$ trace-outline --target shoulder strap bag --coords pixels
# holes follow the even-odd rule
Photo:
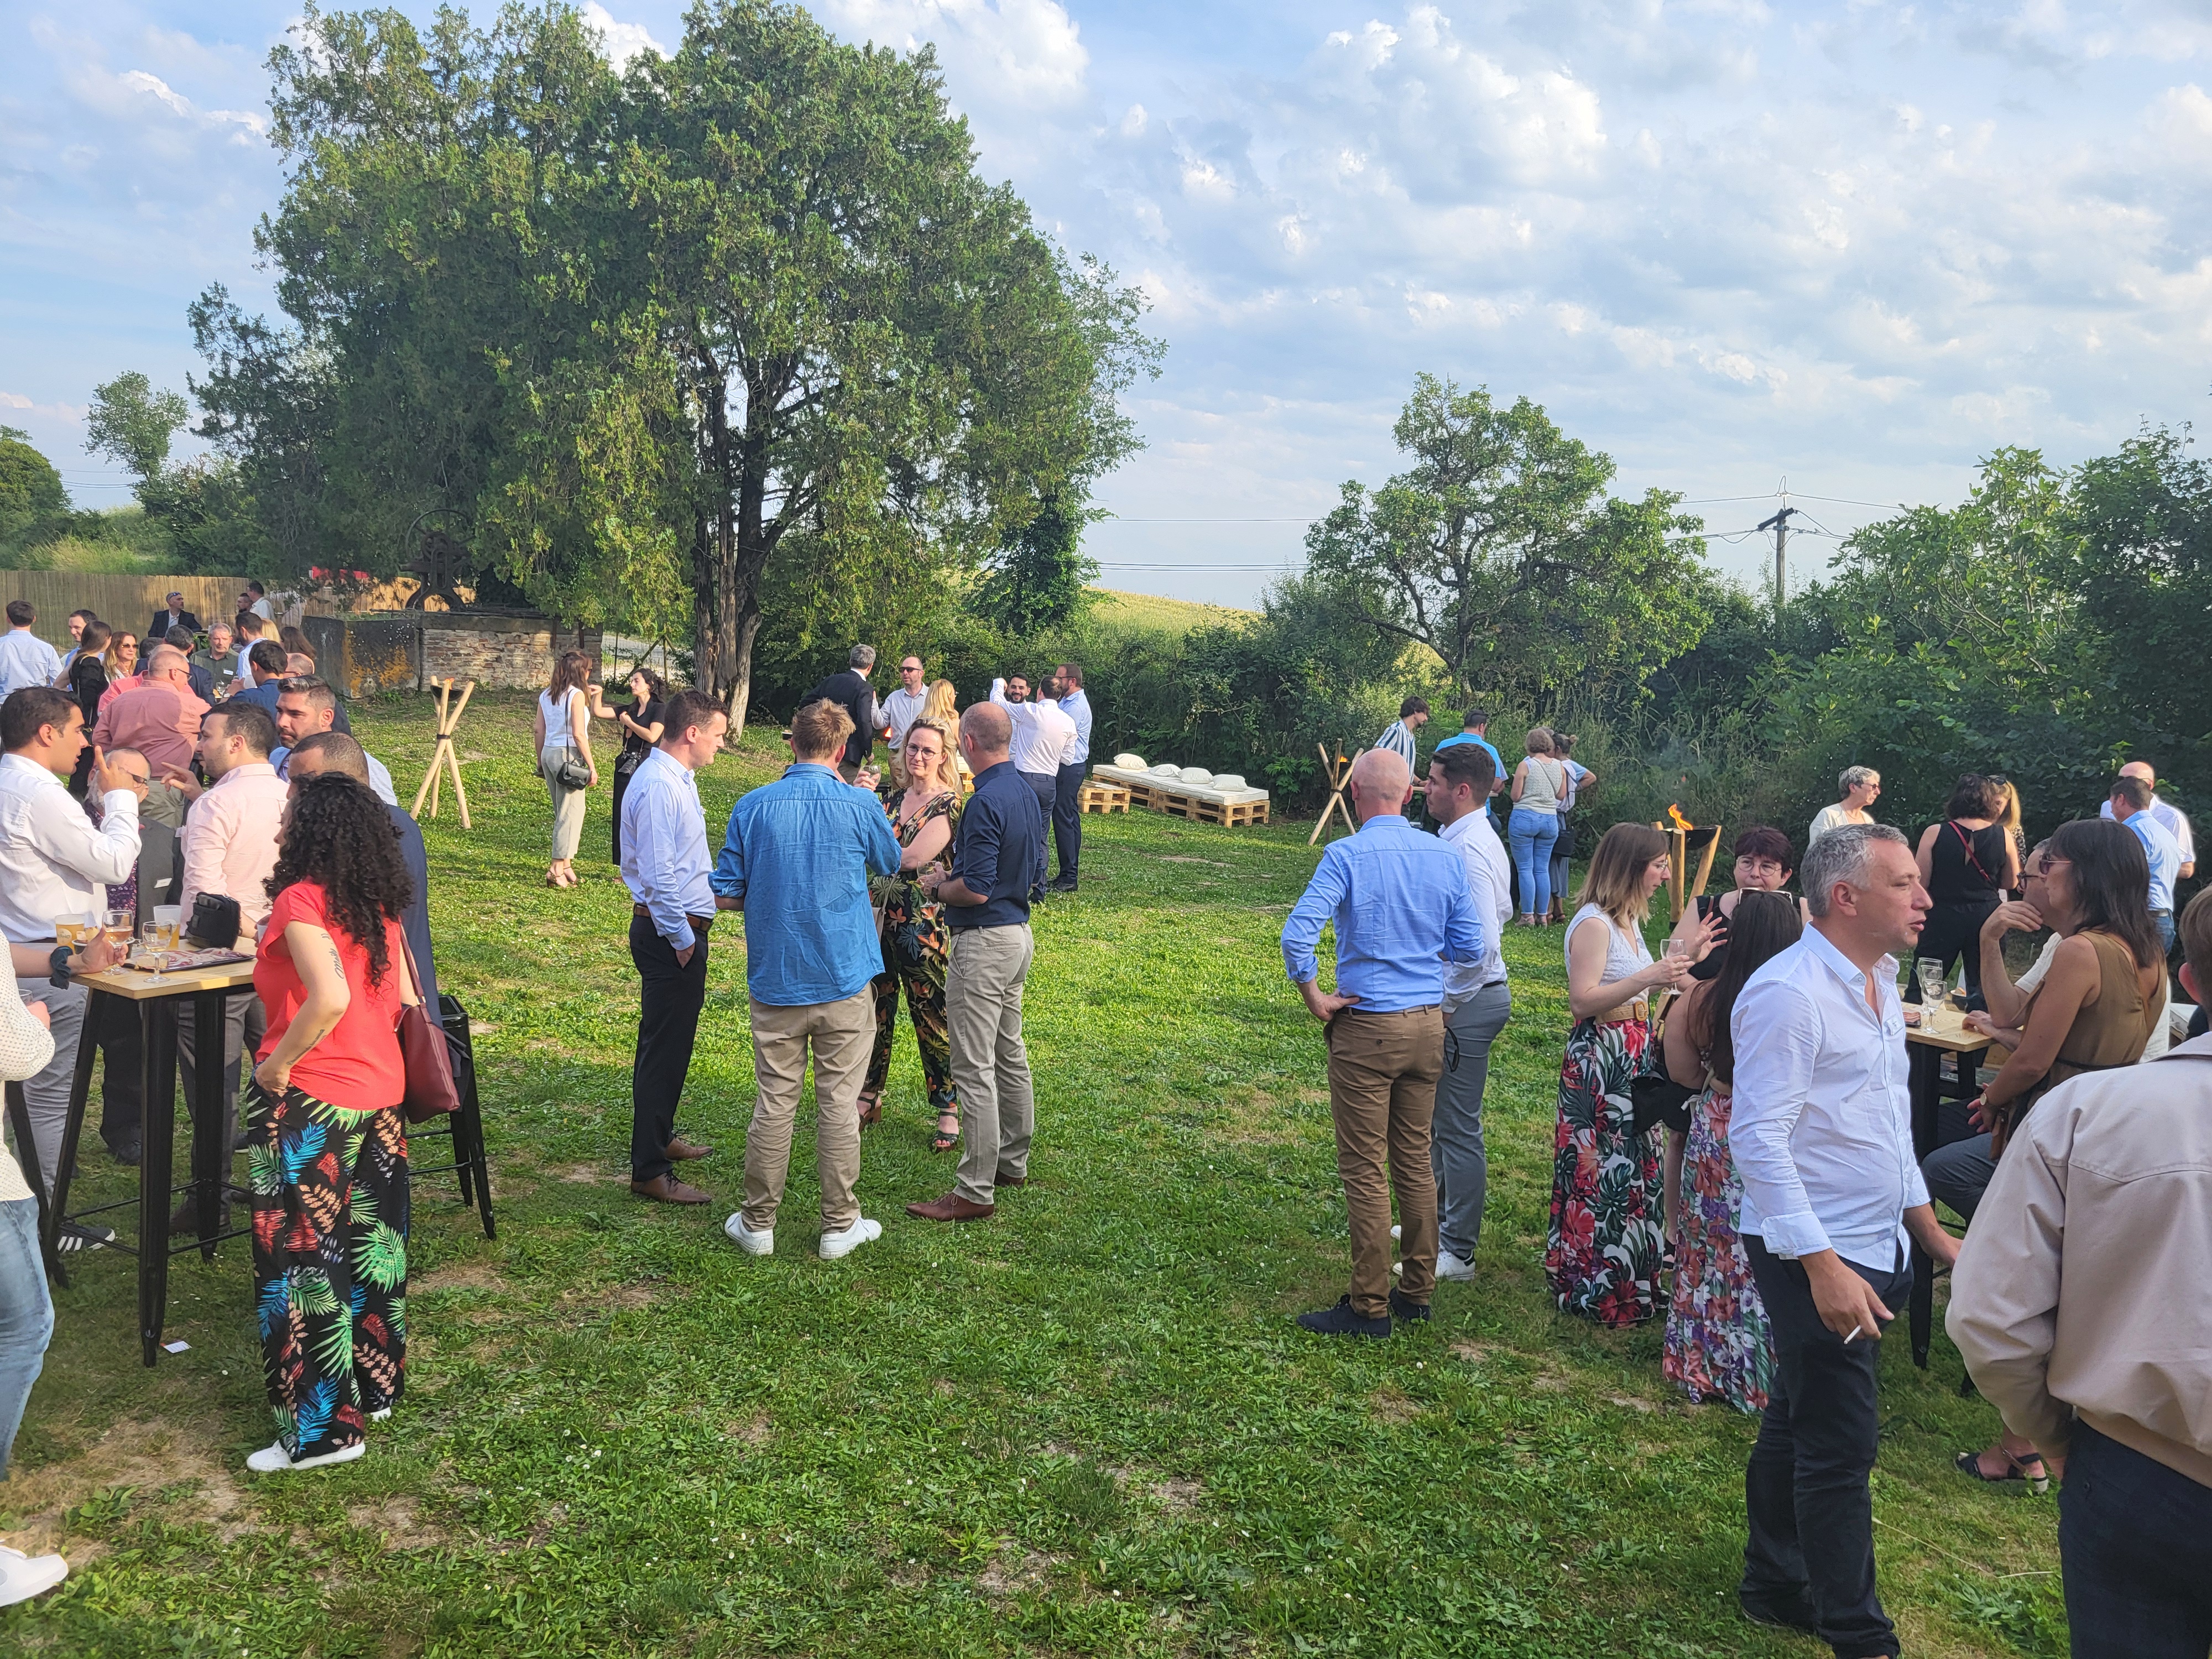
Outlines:
[[[396,1030],[402,1053],[405,1082],[402,1107],[407,1122],[418,1124],[459,1109],[459,1102],[444,1030],[429,1018],[410,951],[403,939],[401,952],[407,973],[407,992],[413,1000],[404,1000]]]
[[[574,726],[570,699],[578,695],[572,688],[562,698],[559,705],[559,713],[562,720],[565,752],[556,769],[556,778],[566,788],[581,790],[589,787],[592,774],[574,741]]]
[[[1984,885],[1995,889],[1998,884],[1996,879],[1981,863],[1974,849],[1972,838],[1962,830],[1955,820],[1947,820],[1947,825],[1960,842],[1966,861],[1980,878]]]

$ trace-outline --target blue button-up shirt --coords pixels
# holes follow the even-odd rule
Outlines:
[[[1492,759],[1495,775],[1502,779],[1509,775],[1498,750],[1486,738],[1472,733],[1464,732],[1441,740],[1435,747],[1439,750],[1459,744],[1470,744],[1479,746],[1487,752]],[[1570,761],[1571,775],[1577,782],[1584,769],[1577,768]]]
[[[1313,878],[1285,923],[1282,954],[1291,981],[1302,985],[1317,977],[1316,947],[1323,924],[1334,921],[1336,933],[1336,993],[1358,998],[1361,1011],[1382,1013],[1442,1005],[1445,963],[1479,964],[1486,955],[1485,923],[1474,903],[1466,869],[1457,851],[1393,814],[1369,817],[1356,835],[1328,846]]]
[[[1079,688],[1060,698],[1059,705],[1073,720],[1077,733],[1076,742],[1063,753],[1062,765],[1086,763],[1089,758],[1093,724],[1092,711],[1084,691]]]
[[[975,777],[974,793],[961,813],[949,872],[972,891],[987,896],[982,905],[945,905],[947,922],[957,929],[1025,925],[1030,919],[1030,894],[1045,880],[1046,841],[1042,810],[1034,791],[1009,760],[988,767]]]
[[[649,752],[630,778],[622,808],[622,875],[635,902],[646,906],[657,932],[679,951],[696,943],[689,916],[712,916],[714,907],[704,819],[694,773],[658,747]]]
[[[714,895],[744,899],[748,985],[752,1000],[774,1006],[802,1006],[842,1000],[861,991],[882,970],[883,958],[867,887],[867,875],[896,873],[902,854],[880,804],[872,792],[845,784],[831,767],[811,762],[794,764],[775,782],[751,790],[736,802],[710,882]]]
[[[2149,871],[2148,909],[2154,913],[2173,909],[2174,887],[2183,859],[2178,841],[2163,823],[2160,823],[2150,810],[2138,810],[2124,822],[2143,844]]]

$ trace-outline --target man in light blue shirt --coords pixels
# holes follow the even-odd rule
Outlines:
[[[1435,1280],[1437,1247],[1437,1192],[1430,1158],[1431,1121],[1444,1058],[1445,963],[1476,966],[1486,956],[1485,930],[1460,853],[1413,828],[1403,815],[1412,793],[1411,772],[1395,752],[1376,748],[1355,759],[1347,785],[1358,832],[1325,848],[1313,878],[1285,923],[1281,945],[1286,972],[1327,1033],[1331,1103],[1350,1223],[1352,1260],[1351,1291],[1333,1308],[1298,1316],[1301,1327],[1324,1334],[1386,1337],[1393,1320],[1425,1320]],[[1321,992],[1316,950],[1323,925],[1334,922],[1336,938],[1336,993]],[[1390,1212],[1394,1188],[1402,1225],[1402,1284],[1390,1288]]]
[[[2174,888],[2185,860],[2179,842],[2151,809],[2153,792],[2149,784],[2138,776],[2123,775],[2115,781],[2107,805],[2111,817],[2130,830],[2143,844],[2149,867],[2148,909],[2167,952],[2171,954],[2175,937],[2173,908]]]
[[[865,765],[848,785],[837,769],[855,726],[846,708],[823,698],[803,706],[790,723],[793,763],[780,780],[739,797],[710,881],[719,906],[744,914],[750,1020],[757,1095],[746,1144],[744,1206],[726,1221],[725,1232],[748,1255],[769,1255],[789,1163],[793,1132],[811,1047],[814,1060],[822,1228],[819,1254],[832,1261],[881,1236],[880,1224],[861,1216],[854,1190],[861,1164],[858,1099],[877,1031],[872,981],[882,969],[883,957],[867,878],[896,873],[902,854],[874,790],[877,773]]]
[[[32,632],[35,612],[30,602],[19,599],[9,601],[4,608],[9,629],[0,636],[0,702],[15,691],[29,686],[51,687],[62,673],[61,658],[52,647]]]
[[[1078,891],[1081,832],[1079,792],[1087,771],[1094,717],[1084,690],[1082,669],[1077,665],[1067,662],[1058,666],[1054,680],[1060,708],[1073,720],[1077,733],[1074,742],[1065,747],[1056,777],[1054,802],[1051,816],[1053,836],[1060,870],[1048,887],[1052,892]]]
[[[1775,1365],[1761,1429],[1746,1471],[1748,1542],[1738,1602],[1751,1622],[1814,1632],[1843,1655],[1896,1655],[1899,1640],[1876,1595],[1869,1477],[1878,1449],[1877,1351],[1881,1331],[1911,1287],[1907,1243],[1916,1241],[1940,1265],[1955,1261],[1959,1246],[1937,1223],[1912,1145],[1904,1018],[1897,989],[1898,956],[1914,948],[1930,906],[1908,842],[1893,825],[1851,824],[1831,830],[1806,851],[1800,873],[1812,926],[1749,977],[1729,1018],[1735,1062],[1729,1141],[1742,1183],[1740,1235],[1768,1316]]]
[[[705,996],[708,933],[715,911],[703,816],[694,775],[718,753],[728,717],[714,698],[689,689],[677,693],[665,706],[663,738],[629,780],[622,810],[622,876],[635,902],[628,939],[641,982],[641,1015],[634,1066],[633,1193],[659,1201],[698,1206],[710,1201],[709,1194],[674,1177],[672,1162],[706,1157],[713,1149],[690,1146],[675,1136],[674,1125]]]
[[[1441,740],[1436,746],[1438,750],[1467,743],[1478,745],[1491,756],[1493,769],[1493,781],[1491,793],[1493,798],[1504,789],[1510,775],[1498,751],[1487,739],[1486,734],[1489,714],[1481,708],[1470,708],[1465,712],[1462,732]],[[1488,812],[1489,808],[1486,801],[1483,808]]]

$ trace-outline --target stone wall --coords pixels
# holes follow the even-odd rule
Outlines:
[[[542,689],[550,678],[555,657],[562,651],[579,647],[592,657],[597,675],[601,653],[600,630],[562,626],[544,617],[471,611],[449,612],[403,611],[307,617],[303,623],[324,676],[347,697],[402,690],[428,690],[434,679],[474,680],[483,689]]]

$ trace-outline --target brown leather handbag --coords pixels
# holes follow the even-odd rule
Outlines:
[[[409,1123],[421,1123],[459,1109],[459,1102],[446,1037],[442,1028],[429,1018],[410,951],[403,945],[410,991],[416,1000],[404,1004],[396,1029],[402,1052],[405,1084],[402,1109]]]

